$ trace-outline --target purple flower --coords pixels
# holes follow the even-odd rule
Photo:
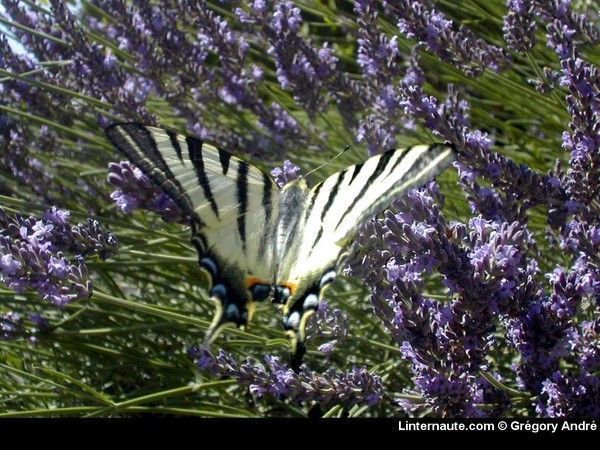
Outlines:
[[[300,176],[301,172],[301,168],[290,161],[285,159],[282,169],[278,167],[271,170],[271,175],[275,178],[275,182],[281,187],[290,182],[296,179]]]
[[[353,368],[350,372],[344,373],[337,372],[332,369],[320,374],[312,371],[304,366],[300,373],[296,374],[290,367],[280,362],[279,358],[272,356],[265,356],[263,365],[248,358],[244,363],[239,364],[232,355],[221,350],[217,356],[202,348],[194,347],[187,352],[197,363],[200,369],[208,372],[215,376],[233,378],[241,385],[248,387],[251,393],[258,398],[271,397],[279,400],[288,399],[294,402],[316,402],[322,405],[331,405],[340,404],[345,406],[362,405],[372,406],[380,403],[384,395],[382,381],[379,376],[369,374],[366,369],[358,368]]]
[[[515,367],[520,385],[526,389],[536,391],[540,389],[544,382],[554,371],[558,370],[561,358],[569,356],[576,347],[582,346],[576,324],[573,319],[578,312],[583,298],[588,289],[587,278],[577,271],[566,272],[559,268],[547,276],[552,286],[552,292],[548,295],[544,295],[539,292],[531,292],[532,297],[513,318],[508,320],[507,324],[509,341],[521,352],[522,362]]]
[[[18,292],[28,289],[35,289],[41,298],[60,306],[90,296],[92,288],[84,261],[86,257],[97,254],[102,258],[107,258],[116,252],[118,244],[115,236],[103,228],[97,221],[90,219],[85,223],[73,226],[69,222],[69,212],[54,207],[43,214],[44,219],[40,220],[34,217],[9,216],[0,208],[0,277],[6,285]]]
[[[26,128],[9,119],[5,121],[0,119],[0,144],[3,150],[2,158],[0,158],[0,168],[8,174],[18,180],[18,184],[30,186],[37,195],[49,202],[53,201],[53,197],[58,197],[62,195],[78,195],[58,183],[51,171],[35,157],[40,153],[47,152],[55,146],[55,135],[40,127],[36,134],[31,127]],[[42,103],[38,108],[39,112],[46,117],[52,114],[44,110]],[[2,95],[2,84],[0,84],[0,98],[9,97]],[[9,184],[3,182],[4,189],[9,189]],[[0,36],[0,52],[2,52],[2,40]],[[19,102],[25,99],[17,98],[12,100]],[[8,92],[14,94],[14,89]]]
[[[127,161],[122,161],[121,163],[109,163],[108,183],[119,188],[111,193],[111,197],[116,203],[118,208],[125,213],[130,213],[139,208],[148,210],[159,213],[164,221],[186,223],[186,219],[178,206],[138,168]]]
[[[143,104],[146,100],[153,89],[153,85],[151,81],[143,77],[137,76],[133,76],[128,76],[121,88],[120,96],[121,96],[125,102],[128,99],[132,99],[139,104]]]
[[[415,380],[415,384],[426,403],[433,411],[437,415],[463,416],[476,417],[484,415],[472,405],[482,402],[482,393],[478,386],[472,381],[459,377],[452,377],[448,378],[429,370],[424,370]]]
[[[535,21],[534,1],[530,0],[507,0],[508,13],[504,18],[503,32],[505,40],[511,50],[517,52],[526,52],[532,49],[536,43],[536,35],[537,27]]]
[[[110,196],[115,202],[118,208],[125,213],[130,213],[138,207],[138,203],[137,199],[133,196],[125,193],[119,189],[112,192]]]
[[[535,260],[528,256],[535,245],[533,237],[520,221],[506,222],[501,217],[493,221],[476,216],[466,224],[455,222],[446,224],[437,202],[443,200],[436,185],[431,183],[428,190],[414,191],[397,204],[398,213],[387,212],[384,218],[369,222],[360,234],[357,252],[350,262],[351,274],[363,276],[371,287],[374,310],[401,346],[404,357],[412,364],[414,385],[428,406],[441,416],[480,416],[485,412],[478,408],[482,393],[478,373],[488,368],[485,356],[496,344],[495,332],[506,327],[512,342],[528,363],[517,369],[521,380],[528,376],[527,389],[538,390],[542,387],[532,381],[542,379],[567,352],[566,346],[573,342],[572,325],[567,315],[573,315],[583,286],[583,278],[560,276],[553,280],[554,294],[547,297],[539,297],[541,288],[534,280],[539,271]],[[449,299],[443,302],[425,298],[422,293],[424,280],[435,271],[442,276],[442,282],[450,291]],[[408,411],[413,411],[423,406],[405,399],[399,404]],[[530,309],[529,315],[520,315],[533,300],[537,308]],[[379,276],[373,266],[382,268],[387,277]],[[474,179],[470,174],[464,173],[464,180]],[[377,241],[384,244],[379,251],[375,246]]]
[[[335,350],[335,347],[339,344],[338,340],[333,340],[322,344],[318,347],[318,351],[326,355],[330,354],[331,353]]]
[[[567,188],[572,200],[585,207],[578,212],[585,218],[597,216],[596,211],[590,209],[596,194],[600,192],[600,180],[595,172],[595,168],[599,161],[598,150],[600,146],[600,102],[594,92],[600,91],[600,73],[597,68],[581,59],[568,58],[561,61],[562,75],[561,83],[569,87],[569,93],[567,97],[568,111],[571,115],[570,132],[563,132],[563,147],[571,152],[570,168],[567,175]]]
[[[244,25],[251,26],[253,31],[258,31],[268,44],[267,53],[274,58],[277,80],[284,89],[291,91],[294,100],[312,116],[326,108],[332,99],[335,100],[345,120],[352,122],[351,113],[360,109],[363,105],[360,94],[355,83],[351,82],[339,66],[338,58],[327,43],[318,46],[304,39],[299,32],[302,21],[301,10],[290,1],[280,1],[272,3],[268,2],[250,10],[236,9],[236,13]]]
[[[317,312],[309,322],[306,331],[307,335],[312,339],[316,338],[329,340],[322,344],[318,347],[318,351],[328,355],[333,352],[335,348],[347,339],[349,334],[349,319],[347,314],[339,308],[331,308],[326,300],[320,300],[318,307]]]
[[[277,79],[283,88],[293,91],[295,101],[306,107],[308,112],[316,112],[324,108],[327,96],[322,86],[325,81],[334,74],[337,60],[326,46],[319,48],[306,48],[298,35],[299,27],[302,21],[299,8],[295,7],[292,2],[287,2],[276,3],[267,31],[272,37],[270,41],[271,46],[267,52],[275,58]]]
[[[70,215],[70,211],[66,210],[57,209],[54,205],[50,210],[46,211],[43,216],[44,220],[61,225],[67,225],[69,221]]]
[[[398,131],[398,127],[388,121],[387,119],[376,113],[366,118],[360,123],[356,137],[358,142],[365,142],[367,146],[370,155],[374,155],[380,153],[385,150],[396,147],[396,135]]]
[[[64,279],[68,276],[70,267],[66,259],[61,257],[61,259],[51,256],[48,265],[48,269],[49,267],[48,273],[60,279]]]
[[[535,410],[543,417],[561,418],[570,417],[600,417],[600,380],[597,376],[585,374],[578,377],[569,377],[560,372],[555,372],[551,377],[544,381],[541,395]]]
[[[401,103],[407,115],[421,118],[432,131],[455,145],[459,150],[459,163],[469,170],[491,175],[495,187],[501,188],[515,198],[522,199],[525,207],[532,207],[540,204],[549,205],[549,223],[556,227],[560,226],[566,217],[565,203],[567,198],[563,188],[555,183],[551,177],[538,174],[523,165],[518,165],[511,160],[491,151],[492,142],[486,134],[478,130],[469,130],[468,103],[461,99],[453,87],[449,87],[449,96],[442,105],[435,97],[425,95],[422,85],[414,85],[414,79],[423,79],[419,76],[415,77],[415,73],[421,72],[416,54],[413,54],[410,82],[406,79],[402,82],[400,91]],[[479,189],[470,182],[466,186],[475,194]]]
[[[0,269],[4,275],[9,277],[13,276],[21,269],[22,265],[16,258],[9,254],[5,254],[0,257]]]
[[[457,26],[440,12],[430,6],[429,2],[403,1],[385,1],[384,5],[389,15],[397,19],[397,25],[401,33],[411,39],[415,39],[426,46],[428,50],[436,54],[443,60],[449,62],[472,76],[480,75],[486,67],[496,71],[507,62],[503,50],[490,44],[479,38],[470,30],[463,26]]]
[[[600,368],[600,341],[599,337],[600,333],[600,320],[596,319],[596,320],[584,322],[581,325],[581,336],[578,348],[580,353],[579,356],[579,363],[584,372],[593,373]]]
[[[400,51],[398,45],[397,36],[389,37],[379,28],[377,21],[379,16],[378,5],[375,0],[361,0],[356,2],[354,8],[357,15],[357,22],[360,26],[357,41],[358,47],[357,62],[366,76],[381,82],[399,74],[398,60],[400,57]]]

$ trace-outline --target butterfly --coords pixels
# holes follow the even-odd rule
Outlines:
[[[132,123],[118,123],[107,128],[106,133],[111,143],[168,195],[190,219],[192,242],[198,253],[200,267],[209,277],[208,293],[216,305],[216,311],[205,340],[212,341],[226,323],[244,327],[252,317],[256,303],[270,299],[283,311],[283,326],[291,341],[291,366],[298,372],[304,355],[307,319],[316,311],[325,290],[334,281],[349,246],[362,222],[386,208],[394,198],[424,184],[447,168],[455,158],[455,148],[446,144],[418,145],[403,149],[390,150],[339,172],[310,188],[302,177],[279,187],[270,176],[248,163],[213,145],[194,137],[182,135],[169,130]]]

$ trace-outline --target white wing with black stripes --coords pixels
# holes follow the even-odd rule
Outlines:
[[[332,282],[340,265],[340,259],[361,223],[390,204],[393,198],[425,183],[445,169],[454,159],[454,149],[444,145],[416,146],[403,150],[391,150],[333,175],[310,190],[302,178],[288,183],[281,191],[270,177],[258,169],[218,148],[191,137],[185,137],[166,130],[134,124],[118,124],[107,128],[107,134],[112,143],[171,197],[191,220],[193,245],[198,249],[200,266],[211,276],[210,294],[218,308],[206,337],[210,340],[224,323],[246,324],[252,314],[254,302],[270,298],[283,308],[285,329],[292,339],[293,350],[292,365],[295,370],[299,368],[304,350],[304,331],[308,317],[316,310],[323,288]]]
[[[290,287],[279,300],[284,304],[284,324],[294,343],[297,365],[303,352],[304,330],[307,318],[316,310],[322,289],[334,279],[340,263],[339,259],[358,230],[359,226],[369,217],[380,212],[397,197],[416,187],[423,185],[449,166],[455,157],[453,147],[441,145],[421,145],[399,150],[392,150],[368,159],[365,163],[350,167],[329,177],[307,193],[293,185],[283,189],[280,215],[284,218],[290,203],[286,198],[303,197],[304,207],[299,213],[298,223],[293,225],[297,240],[290,242],[284,241],[285,248],[277,250],[281,257],[278,268],[277,280],[286,280],[282,285]],[[281,228],[284,223],[280,221],[277,225]]]
[[[217,311],[208,335],[209,340],[223,324],[230,322],[244,326],[253,310],[253,302],[267,298],[275,275],[273,239],[279,204],[279,188],[270,177],[258,169],[220,149],[193,137],[186,137],[167,130],[130,123],[113,125],[105,131],[112,143],[171,197],[191,220],[193,235],[192,241],[198,250],[201,266],[211,277],[211,295],[217,306]]]

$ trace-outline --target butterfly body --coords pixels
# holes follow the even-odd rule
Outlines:
[[[162,129],[135,124],[116,124],[106,130],[111,142],[171,197],[190,219],[193,244],[198,252],[200,266],[210,280],[208,292],[216,305],[215,317],[207,333],[207,340],[213,339],[221,327],[229,323],[244,327],[252,316],[256,303],[270,299],[283,310],[283,326],[292,341],[293,353],[292,365],[298,369],[304,352],[304,330],[308,319],[316,310],[324,289],[333,282],[346,250],[362,221],[386,207],[393,198],[425,183],[448,166],[454,158],[454,149],[440,144],[417,146],[401,150],[391,150],[333,175],[310,189],[303,177],[288,183],[281,190],[271,178],[255,167],[215,146]]]

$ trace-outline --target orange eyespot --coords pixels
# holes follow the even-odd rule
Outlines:
[[[298,287],[298,283],[289,281],[285,281],[287,282],[283,282],[279,283],[279,286],[283,286],[288,288],[290,291],[290,296],[293,296],[296,292]]]
[[[253,287],[253,286],[257,284],[266,285],[271,285],[271,281],[265,280],[259,277],[251,276],[247,276],[245,282],[246,288],[249,289]]]
[[[252,302],[261,302],[265,300],[271,296],[272,290],[272,285],[267,281],[258,277],[250,276],[246,278],[246,288],[249,292],[251,297]]]

